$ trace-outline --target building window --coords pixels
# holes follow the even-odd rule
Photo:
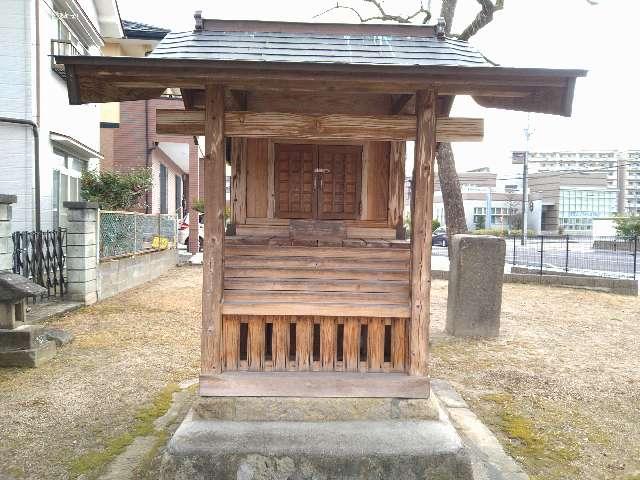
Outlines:
[[[66,213],[62,206],[64,201],[77,201],[81,199],[80,180],[83,171],[87,170],[87,160],[79,159],[61,150],[54,150],[54,163],[51,198],[52,200],[52,224],[53,228],[57,228],[66,224]]]
[[[167,195],[167,170],[166,165],[160,164],[160,173],[159,178],[160,182],[160,214],[168,214]]]
[[[178,175],[175,175],[175,210],[181,219],[183,215],[182,209],[183,205],[182,206],[183,194],[183,186],[182,177]]]

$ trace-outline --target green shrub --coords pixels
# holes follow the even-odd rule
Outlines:
[[[436,231],[441,225],[440,221],[437,219],[433,219],[432,222],[432,232]]]
[[[129,210],[139,206],[142,198],[152,187],[152,174],[150,168],[141,168],[124,173],[109,171],[86,171],[82,173],[81,182],[81,194],[85,200],[98,203],[101,209],[116,210]]]
[[[624,216],[619,216],[614,220],[615,224],[616,232],[619,236],[630,238],[640,236],[640,215],[626,215]]]
[[[471,232],[472,234],[479,235],[489,235],[501,237],[510,236],[521,236],[523,232],[520,230],[510,230],[504,229],[492,228],[490,229],[477,229]],[[528,229],[527,235],[531,237],[536,235],[534,231]]]

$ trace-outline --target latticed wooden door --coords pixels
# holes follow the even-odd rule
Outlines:
[[[318,213],[317,217],[321,219],[354,219],[359,216],[362,148],[358,146],[332,145],[320,145],[318,149],[318,165],[317,169],[319,183],[317,191]]]
[[[314,171],[316,160],[315,149],[313,145],[295,144],[275,144],[275,174],[276,209],[278,218],[314,218],[315,205],[314,178]]]
[[[280,218],[353,219],[359,217],[361,180],[361,164],[362,150],[361,146],[339,145],[275,144],[276,215]]]

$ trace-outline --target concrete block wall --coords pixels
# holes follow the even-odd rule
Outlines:
[[[98,204],[88,202],[64,202],[63,206],[68,210],[67,221],[67,268],[68,290],[70,299],[88,304],[94,304],[97,300],[97,282],[96,277]]]
[[[97,270],[97,276],[98,300],[102,300],[134,287],[155,279],[171,268],[175,267],[178,261],[176,248],[161,251],[151,252],[114,259],[109,259],[99,263]]]
[[[0,194],[0,272],[5,270],[10,271],[12,268],[12,261],[13,245],[11,236],[12,232],[12,205],[16,203],[17,199],[16,195],[6,195]]]

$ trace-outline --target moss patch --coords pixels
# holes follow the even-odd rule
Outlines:
[[[480,400],[490,403],[494,416],[484,419],[508,439],[505,446],[509,454],[528,465],[534,471],[547,473],[539,478],[552,479],[568,478],[577,472],[577,468],[571,463],[580,457],[579,441],[566,433],[550,432],[544,428],[544,422],[540,425],[530,418],[522,414],[523,408],[513,396],[507,393],[498,392],[482,396]],[[563,465],[559,476],[555,476],[559,471],[556,465]],[[554,417],[553,411],[546,412],[549,417]],[[548,469],[552,466],[556,466],[552,474]],[[544,409],[544,405],[539,405],[539,409]]]
[[[166,433],[155,428],[154,421],[166,413],[171,406],[173,393],[180,389],[176,384],[170,384],[165,387],[154,399],[150,404],[138,410],[135,415],[135,422],[128,431],[118,436],[106,440],[103,448],[89,452],[72,460],[69,465],[69,473],[73,479],[83,474],[97,474],[110,462],[124,451],[138,437],[154,435],[158,437],[157,443],[166,439]]]

